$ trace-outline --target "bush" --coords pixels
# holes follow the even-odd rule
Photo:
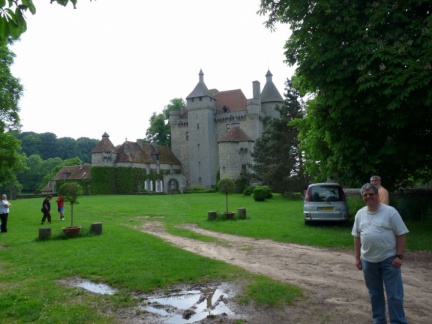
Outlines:
[[[251,187],[247,187],[245,190],[244,188],[243,195],[248,196],[250,196],[252,193],[253,192]]]
[[[204,186],[196,185],[192,185],[194,186],[189,186],[185,188],[184,192],[187,193],[202,193],[206,191],[205,187]]]
[[[260,187],[255,187],[253,191],[253,197],[255,201],[265,201],[265,200],[273,197],[269,188],[268,187],[258,186]]]

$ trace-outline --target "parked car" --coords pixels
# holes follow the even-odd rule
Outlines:
[[[349,213],[346,196],[341,185],[336,183],[318,183],[309,185],[306,191],[303,210],[304,212],[304,220],[305,224],[316,221],[348,222]]]

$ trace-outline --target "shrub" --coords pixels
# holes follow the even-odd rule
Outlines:
[[[269,187],[265,186],[258,186],[253,189],[254,199],[256,201],[263,201],[267,199],[271,199],[273,196]]]
[[[193,185],[185,188],[184,192],[187,193],[202,193],[206,191],[205,187],[203,186],[197,185]]]
[[[251,187],[245,187],[247,188],[243,191],[243,195],[248,196],[250,196],[252,194],[252,190]]]

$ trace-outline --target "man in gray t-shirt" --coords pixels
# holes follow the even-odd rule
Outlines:
[[[387,295],[389,315],[392,323],[407,323],[403,308],[403,286],[401,272],[402,261],[408,230],[399,214],[395,208],[380,203],[378,199],[378,189],[375,185],[368,183],[361,188],[361,193],[366,205],[357,212],[352,231],[354,241],[356,265],[359,270],[363,270],[364,277],[371,301],[372,307],[372,317],[374,323],[386,323],[384,288]]]

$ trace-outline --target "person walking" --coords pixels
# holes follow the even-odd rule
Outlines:
[[[8,202],[6,194],[2,194],[2,199],[0,205],[0,214],[1,226],[0,226],[2,234],[7,232],[7,226],[9,211],[11,204]]]
[[[370,178],[370,183],[375,184],[373,185],[377,186],[379,195],[379,202],[383,204],[389,205],[389,193],[381,184],[381,180],[380,176],[375,175]]]
[[[379,202],[378,188],[369,182],[361,187],[361,194],[366,205],[357,212],[351,234],[354,236],[355,262],[357,268],[363,271],[364,278],[371,302],[373,323],[380,324],[386,324],[386,306],[384,288],[387,296],[388,312],[392,324],[407,324],[403,307],[404,295],[401,268],[406,242],[406,234],[409,232],[400,215],[395,208]]]
[[[65,219],[64,214],[64,197],[61,195],[59,195],[56,201],[58,207],[58,211],[60,215],[60,220],[64,220]]]
[[[43,212],[43,216],[41,221],[41,225],[43,225],[46,219],[51,225],[51,219],[50,208],[51,210],[50,200],[52,199],[52,195],[48,195],[43,202],[41,211]]]

